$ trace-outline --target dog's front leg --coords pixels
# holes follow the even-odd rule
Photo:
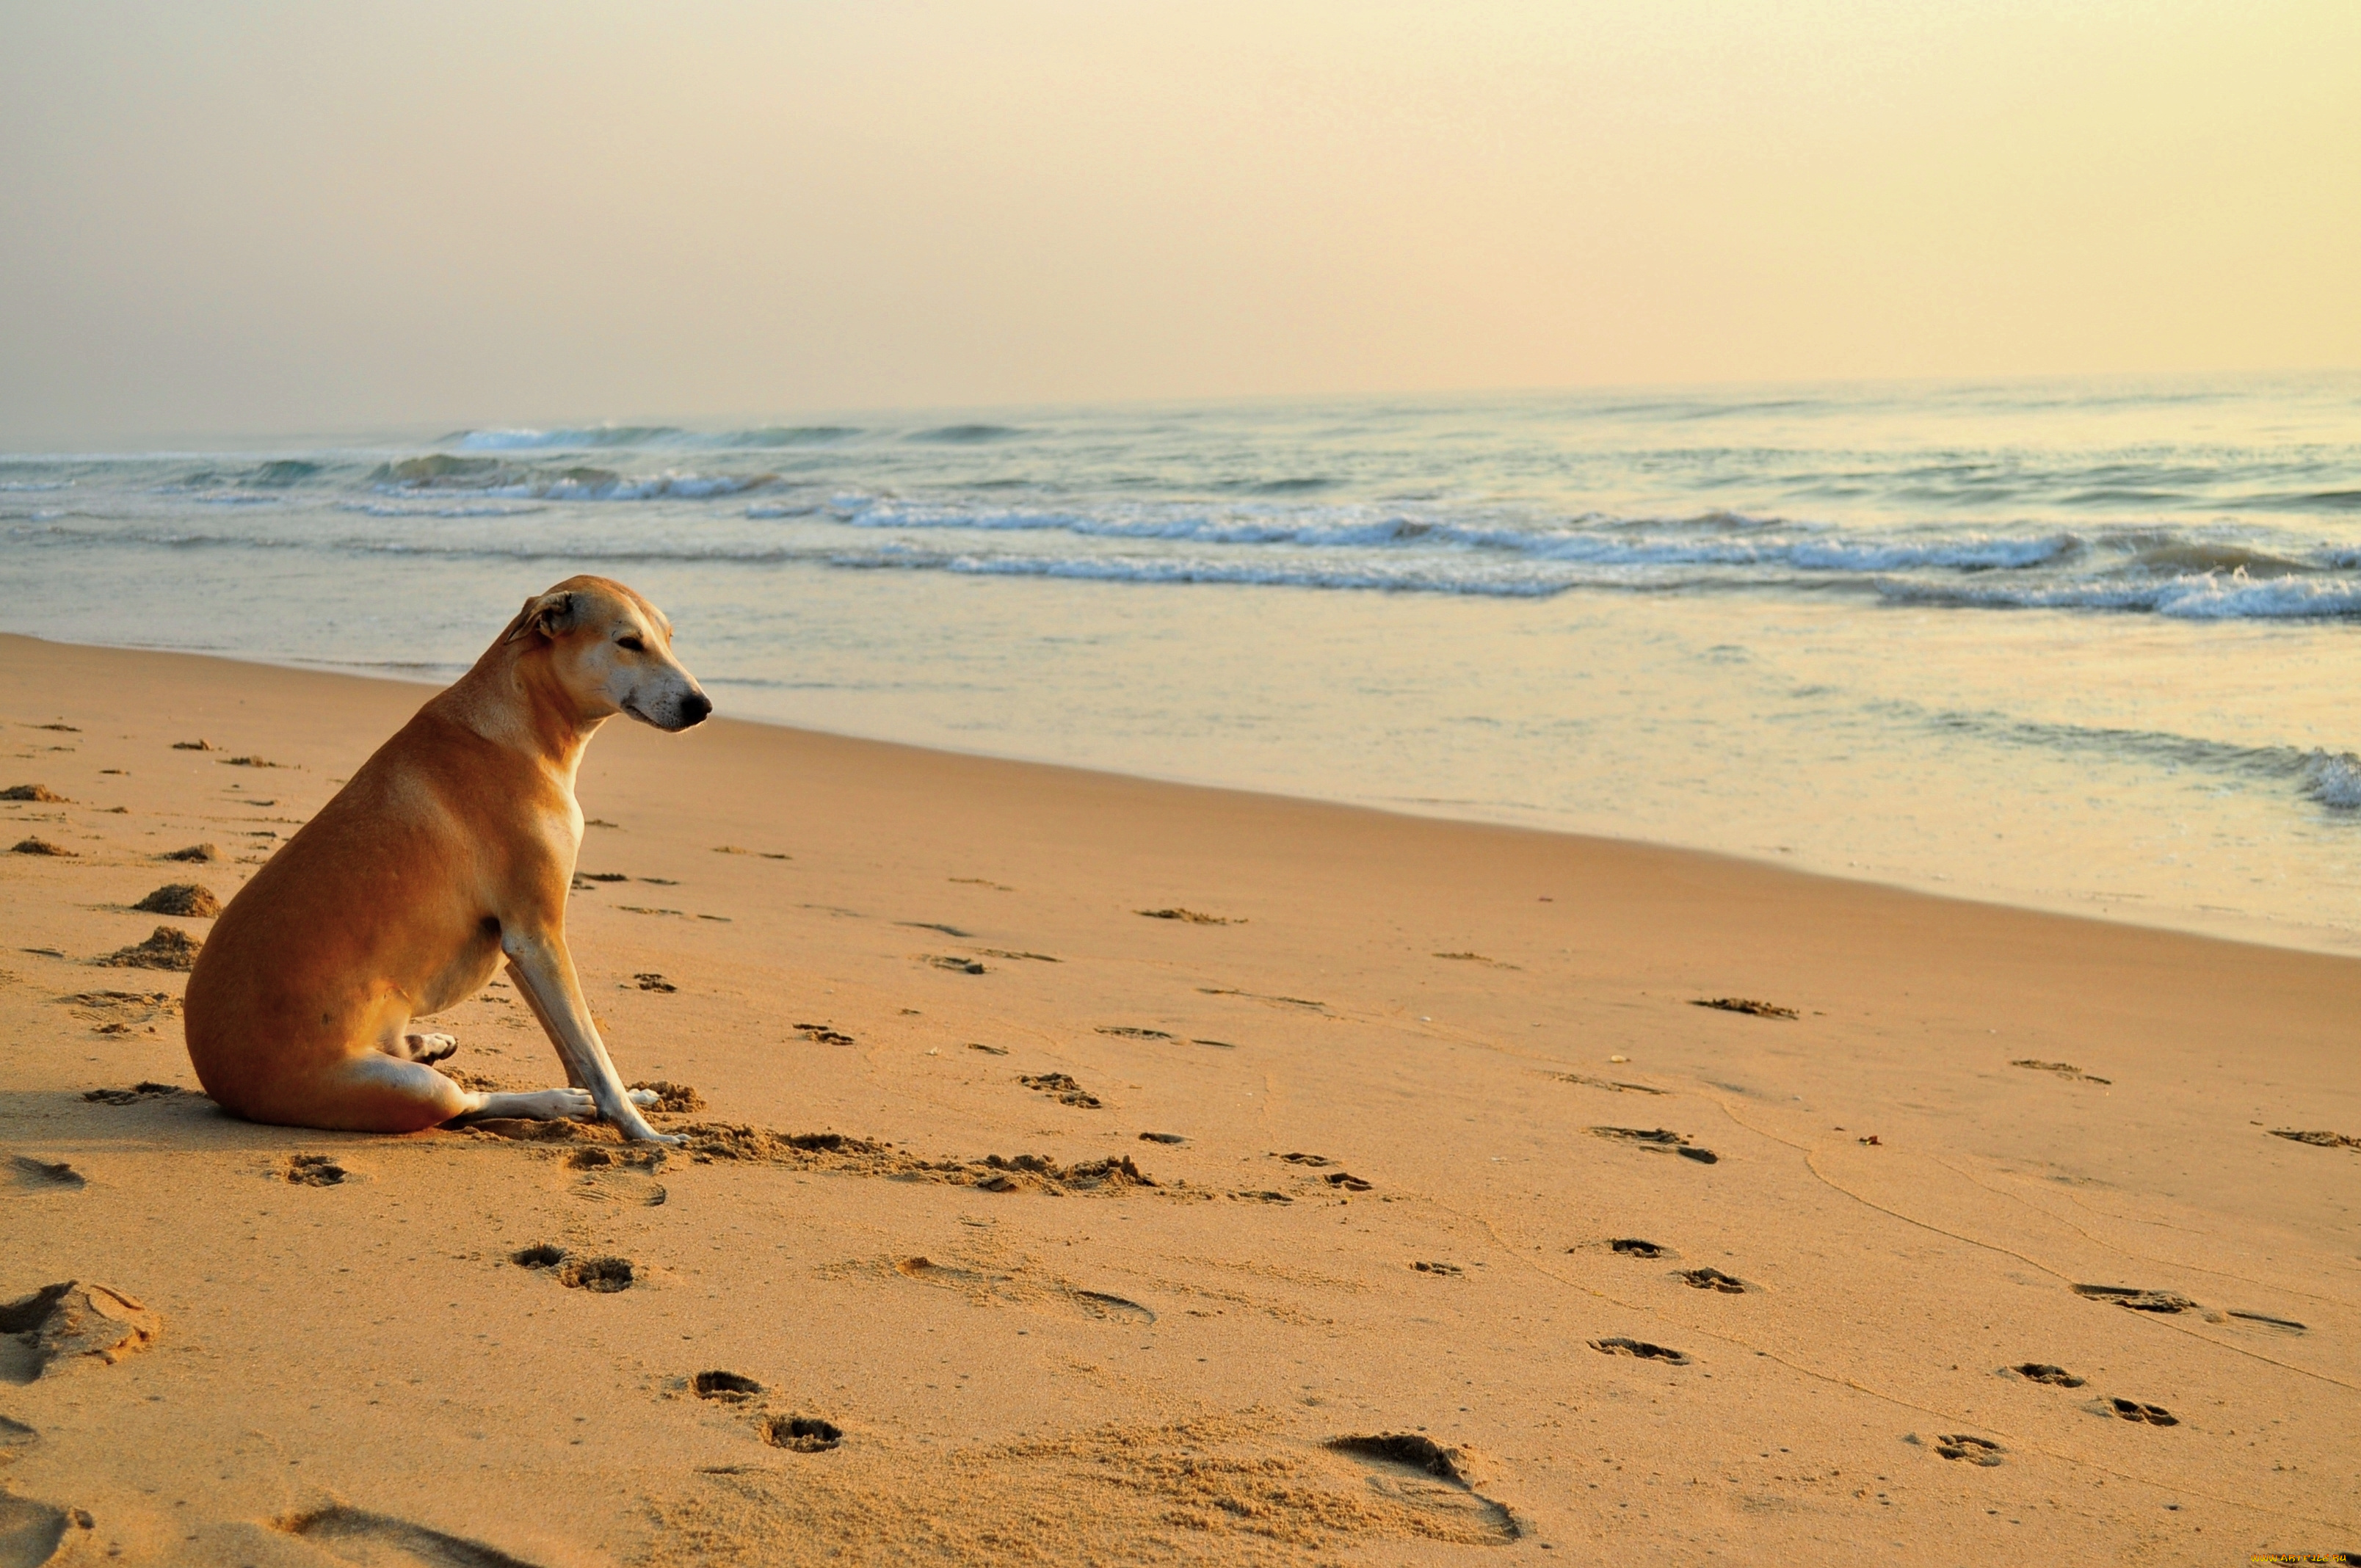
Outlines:
[[[559,939],[504,929],[501,945],[509,959],[509,970],[547,1031],[574,1084],[589,1091],[602,1118],[618,1126],[626,1136],[636,1141],[673,1144],[680,1139],[657,1133],[645,1120],[623,1087],[594,1025],[569,957]]]

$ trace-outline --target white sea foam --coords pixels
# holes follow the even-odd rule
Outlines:
[[[2361,756],[2350,751],[2332,754],[2317,749],[2305,759],[2301,771],[2303,792],[2325,806],[2345,810],[2361,808]]]
[[[552,474],[519,474],[496,468],[478,474],[439,475],[422,480],[397,477],[378,482],[379,492],[396,495],[464,492],[491,497],[563,501],[641,501],[664,499],[699,499],[741,494],[776,483],[774,474],[722,475],[670,472],[645,476],[627,476],[595,468],[565,469]]]
[[[527,428],[477,430],[461,433],[452,444],[463,451],[580,450],[660,444],[682,437],[686,433],[670,426],[607,426],[544,430]]]
[[[384,518],[403,517],[461,518],[506,517],[531,515],[546,510],[543,506],[532,505],[454,503],[446,505],[430,505],[376,502],[339,502],[337,510]]]

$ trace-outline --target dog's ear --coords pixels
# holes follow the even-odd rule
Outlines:
[[[555,590],[528,599],[504,641],[514,641],[533,631],[553,639],[571,630],[576,620],[576,596],[572,591]]]

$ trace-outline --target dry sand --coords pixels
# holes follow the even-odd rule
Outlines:
[[[194,1092],[175,1013],[182,974],[94,960],[208,921],[136,911],[161,885],[198,883],[224,899],[423,697],[414,685],[0,638],[5,778],[66,797],[0,805],[0,835],[71,851],[0,855],[0,1302],[79,1281],[60,1300],[1,1309],[0,1564],[71,1563],[1485,1563],[1632,1560],[2244,1563],[2248,1552],[2361,1546],[2361,1148],[2273,1133],[2361,1134],[2353,961],[1922,897],[1696,854],[983,761],[724,721],[674,739],[618,721],[591,748],[579,795],[592,818],[579,883],[570,942],[625,1078],[690,1085],[705,1104],[658,1119],[693,1142],[653,1163],[587,1129],[567,1142],[447,1132],[392,1139],[244,1125]],[[520,1088],[560,1081],[556,1059],[511,992],[498,984],[447,1015],[462,1070]],[[1692,1006],[1721,996],[1772,1002],[1794,1018]],[[158,858],[209,841],[213,864]]]

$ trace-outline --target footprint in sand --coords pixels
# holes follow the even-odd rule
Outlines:
[[[0,1305],[0,1335],[15,1342],[0,1347],[0,1380],[26,1383],[92,1365],[114,1365],[150,1345],[161,1329],[161,1319],[137,1300],[106,1286],[82,1281],[69,1281],[47,1286],[29,1296]]]
[[[1637,1238],[1616,1238],[1607,1244],[1612,1251],[1620,1255],[1648,1260],[1678,1258],[1678,1255],[1675,1250],[1662,1245]]]
[[[380,1514],[339,1505],[311,1512],[284,1516],[270,1522],[272,1529],[304,1541],[345,1561],[375,1568],[414,1563],[428,1568],[535,1568],[532,1563],[484,1544]]]
[[[1592,1348],[1607,1354],[1636,1357],[1641,1359],[1661,1361],[1672,1365],[1688,1365],[1692,1360],[1686,1354],[1628,1337],[1615,1336],[1588,1342]]]
[[[2162,1407],[2119,1398],[2109,1398],[2097,1412],[2130,1421],[2167,1427],[2180,1425],[2177,1418]]]
[[[1060,1280],[1034,1281],[1016,1273],[997,1273],[939,1264],[921,1255],[896,1260],[893,1268],[903,1277],[961,1290],[973,1301],[1028,1305],[1058,1300],[1087,1318],[1148,1325],[1157,1321],[1157,1313],[1142,1304],[1111,1293],[1079,1288]]]
[[[1462,1276],[1466,1271],[1459,1266],[1446,1262],[1416,1261],[1409,1266],[1415,1271],[1439,1276],[1453,1277]]]
[[[1171,1133],[1160,1132],[1143,1132],[1138,1135],[1139,1141],[1147,1141],[1162,1145],[1180,1145],[1188,1141],[1184,1135]]]
[[[2323,1130],[2306,1131],[2290,1129],[2270,1129],[2270,1135],[2310,1146],[2323,1147],[2361,1149],[2361,1137]]]
[[[1020,1084],[1051,1097],[1060,1102],[1073,1107],[1093,1109],[1103,1108],[1103,1101],[1083,1089],[1072,1076],[1060,1072],[1050,1072],[1035,1075],[1020,1075],[1017,1080]]]
[[[38,1568],[56,1560],[69,1530],[90,1517],[86,1513],[71,1517],[65,1509],[31,1499],[0,1494],[0,1568]]]
[[[596,1293],[616,1293],[631,1288],[635,1280],[634,1265],[620,1256],[603,1255],[591,1258],[570,1260],[559,1266],[556,1277],[563,1286]]]
[[[1664,1128],[1645,1129],[1599,1125],[1587,1129],[1595,1135],[1611,1140],[1631,1143],[1653,1152],[1672,1152],[1697,1162],[1709,1164],[1718,1163],[1718,1156],[1709,1149],[1692,1146],[1686,1135]]]
[[[763,1442],[771,1446],[796,1453],[809,1453],[831,1451],[840,1446],[843,1433],[837,1425],[822,1419],[792,1414],[764,1418],[759,1428]]]
[[[1766,1018],[1794,1020],[1799,1016],[1797,1009],[1758,1000],[1733,997],[1692,1000],[1691,1005]]]
[[[1996,1442],[1969,1434],[1938,1434],[1934,1440],[1937,1453],[1946,1460],[1965,1460],[1980,1466],[1989,1467],[2003,1464],[2004,1450]]]
[[[1436,1444],[1427,1436],[1417,1433],[1389,1433],[1366,1436],[1345,1436],[1329,1440],[1325,1446],[1334,1451],[1411,1466],[1435,1477],[1466,1485],[1469,1479],[1461,1470],[1459,1451]]]
[[[566,1250],[553,1244],[540,1244],[519,1250],[511,1255],[510,1261],[518,1266],[531,1268],[553,1267],[563,1262],[566,1255]]]
[[[322,1154],[299,1154],[288,1157],[274,1173],[289,1184],[314,1187],[327,1187],[342,1184],[353,1175],[331,1156]]]
[[[1326,1183],[1341,1190],[1358,1192],[1371,1190],[1373,1184],[1348,1172],[1334,1169],[1320,1179]],[[1276,1157],[1284,1162],[1319,1169],[1337,1163],[1326,1157],[1299,1152],[1292,1152]]]
[[[1699,1267],[1675,1272],[1673,1277],[1696,1288],[1732,1294],[1747,1293],[1751,1288],[1744,1281],[1710,1267]]]
[[[181,1014],[181,1000],[169,992],[102,990],[76,993],[58,999],[69,1006],[76,1016],[91,1023],[99,1034],[122,1035],[140,1030],[151,1034],[157,1033],[156,1024]]]
[[[2189,1298],[2174,1292],[2136,1288],[2079,1284],[2070,1287],[2074,1293],[2086,1299],[2116,1304],[2136,1310],[2163,1314],[2176,1314],[2195,1310],[2199,1305]]]
[[[2077,1080],[2087,1084],[2114,1084],[2114,1080],[2107,1080],[2074,1067],[2073,1063],[2044,1063],[2029,1056],[2008,1064],[2015,1068],[2029,1068],[2035,1072],[2055,1072],[2065,1080]]]
[[[1465,1449],[1439,1445],[1422,1433],[1384,1433],[1334,1437],[1322,1446],[1362,1462],[1377,1473],[1367,1477],[1372,1488],[1396,1504],[1412,1508],[1436,1524],[1447,1520],[1458,1528],[1419,1531],[1472,1544],[1502,1544],[1519,1539],[1523,1532],[1509,1508],[1477,1492],[1478,1478],[1470,1469],[1471,1457]]]
[[[2086,1380],[2071,1374],[2062,1367],[2048,1364],[2028,1362],[2005,1369],[2029,1381],[2043,1385],[2065,1387],[2079,1387],[2085,1385]]]
[[[564,1168],[577,1173],[568,1190],[577,1197],[591,1201],[614,1202],[642,1206],[660,1206],[665,1202],[668,1191],[653,1176],[664,1158],[662,1150],[633,1146],[593,1146],[575,1149],[564,1161]]]
[[[765,1390],[755,1379],[723,1370],[709,1370],[697,1373],[691,1380],[692,1389],[699,1398],[733,1402],[741,1402],[760,1395]]]
[[[180,1086],[144,1080],[127,1090],[104,1089],[85,1091],[82,1098],[87,1102],[101,1103],[116,1106],[126,1106],[156,1099],[180,1095],[185,1092]]]
[[[33,1195],[77,1190],[86,1186],[85,1178],[66,1162],[45,1162],[28,1156],[11,1156],[6,1170],[5,1190],[13,1195]]]
[[[1126,1321],[1147,1325],[1156,1322],[1157,1314],[1151,1310],[1137,1302],[1106,1292],[1068,1288],[1065,1293],[1075,1307],[1086,1316],[1109,1321]]]

